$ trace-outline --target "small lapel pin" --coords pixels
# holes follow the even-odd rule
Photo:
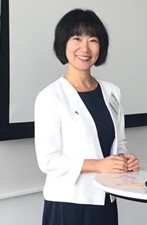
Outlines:
[[[74,112],[78,115],[79,115],[79,112],[77,111]]]

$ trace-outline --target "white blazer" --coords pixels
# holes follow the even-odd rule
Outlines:
[[[91,115],[77,92],[67,80],[61,77],[38,94],[35,104],[35,139],[36,153],[39,166],[42,171],[47,174],[43,192],[45,200],[68,202],[86,204],[104,205],[105,196],[105,192],[95,187],[94,180],[96,173],[81,173],[82,164],[85,159],[103,159],[103,154],[100,145],[95,124]],[[111,154],[126,153],[124,126],[124,116],[122,110],[120,97],[121,99],[119,88],[113,84],[102,81],[98,81],[101,87],[105,102],[111,115],[114,124],[115,132],[115,138],[111,150]]]

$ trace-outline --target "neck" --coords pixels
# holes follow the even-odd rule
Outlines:
[[[69,82],[76,90],[80,92],[81,91],[89,91],[94,90],[97,86],[97,81],[93,78],[89,72],[88,70],[88,72],[82,71],[67,71],[64,76],[65,79],[69,81]]]

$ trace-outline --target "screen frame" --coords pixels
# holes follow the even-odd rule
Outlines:
[[[12,123],[10,123],[9,118],[9,104],[10,86],[9,88],[10,80],[10,75],[9,54],[9,0],[2,0],[1,3],[1,23],[0,44],[0,140],[9,140],[16,139],[33,138],[34,136],[34,122]],[[137,114],[133,114],[125,115],[125,127],[127,128],[136,127],[147,126],[147,113],[141,113]]]

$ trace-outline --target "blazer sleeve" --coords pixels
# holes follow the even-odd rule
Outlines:
[[[121,95],[120,90],[118,87],[119,99],[119,104],[118,119],[117,133],[118,139],[118,154],[122,153],[126,153],[127,151],[126,145],[127,141],[126,143],[125,129],[125,125],[124,114],[122,105],[121,100]]]
[[[38,164],[42,172],[43,172],[53,177],[59,177],[65,181],[73,185],[75,184],[80,174],[84,159],[82,158],[71,157],[63,153],[62,144],[61,121],[61,117],[56,100],[52,92],[46,90],[39,93],[36,99],[35,104],[35,146]]]

